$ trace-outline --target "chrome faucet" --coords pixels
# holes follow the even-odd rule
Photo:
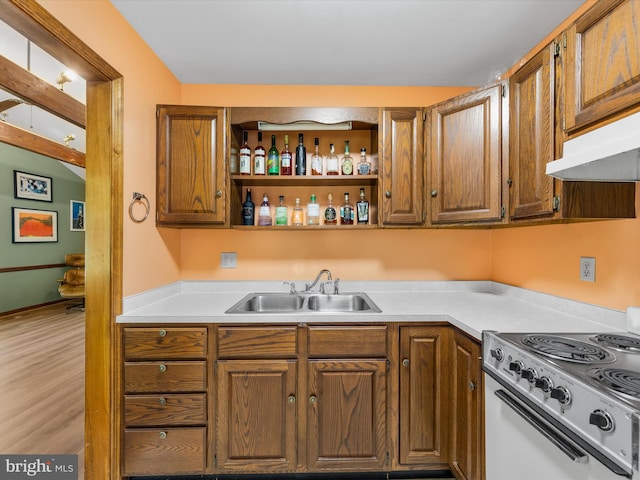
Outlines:
[[[323,274],[327,273],[327,280],[328,282],[332,281],[332,275],[330,271],[326,269],[322,269],[311,284],[306,284],[305,291],[306,293],[311,292],[311,291],[316,285],[319,281]],[[321,293],[325,293],[324,290],[324,283],[321,283],[320,286]]]

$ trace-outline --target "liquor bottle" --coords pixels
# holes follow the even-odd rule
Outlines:
[[[280,170],[279,159],[279,153],[276,147],[276,139],[275,135],[272,135],[271,140],[271,148],[269,149],[267,161],[267,171],[268,175],[279,175]]]
[[[366,152],[366,148],[362,147],[360,153],[360,161],[357,166],[358,175],[367,175],[371,173],[371,163],[367,161]]]
[[[300,175],[302,176],[306,175],[306,148],[303,144],[303,135],[301,132],[298,137],[299,137],[299,143],[296,149],[295,158],[295,163],[296,175]]]
[[[300,198],[296,198],[294,207],[292,213],[292,220],[291,224],[295,226],[301,226],[305,224],[303,220],[304,214],[303,209],[300,203]]]
[[[341,170],[343,175],[353,175],[353,166],[354,166],[352,157],[350,156],[349,141],[345,141],[345,146],[344,155],[341,162]]]
[[[254,175],[265,175],[265,150],[262,144],[262,133],[260,130],[258,133],[258,144],[254,151]]]
[[[272,219],[270,210],[270,206],[267,195],[264,194],[262,202],[260,206],[259,211],[258,226],[272,226]]]
[[[365,198],[365,193],[364,188],[360,188],[360,200],[356,203],[356,207],[357,223],[360,224],[369,224],[369,202]]]
[[[330,153],[326,159],[326,175],[339,175],[340,170],[339,165],[339,158],[335,155],[335,151],[334,144],[330,144]]]
[[[315,151],[311,158],[311,169],[312,175],[322,175],[323,171],[323,159],[319,152],[319,140],[317,137],[314,139]]]
[[[284,135],[284,147],[281,153],[281,166],[280,175],[292,175],[292,154],[289,148],[288,135]]]
[[[310,201],[307,205],[307,225],[320,225],[320,205],[316,201],[316,195],[312,194],[310,197]]]
[[[340,208],[340,219],[342,225],[352,225],[354,218],[354,210],[353,205],[349,203],[349,193],[345,191],[344,196],[344,204]]]
[[[288,209],[286,205],[284,205],[284,196],[280,194],[279,199],[279,204],[275,210],[275,226],[283,225],[287,226],[288,222]]]
[[[251,149],[248,144],[248,132],[244,131],[243,134],[243,143],[240,148],[239,167],[239,173],[242,175],[251,175]]]
[[[333,198],[332,193],[328,193],[328,205],[324,211],[324,225],[337,225],[337,213],[335,208],[333,205]]]
[[[255,223],[255,205],[252,200],[251,189],[247,189],[246,199],[242,206],[242,225],[249,225],[253,226]]]

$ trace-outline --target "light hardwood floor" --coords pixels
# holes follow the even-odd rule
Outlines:
[[[2,431],[0,438],[0,453],[5,454],[79,454],[79,480],[83,479],[84,413],[85,336],[84,312],[78,311],[66,312],[67,302],[26,312],[0,317],[0,424]]]

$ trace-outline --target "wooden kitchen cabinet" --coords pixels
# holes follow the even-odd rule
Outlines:
[[[226,154],[229,131],[226,109],[217,107],[157,105],[157,186],[156,225],[172,227],[225,226],[228,222],[228,197]]]
[[[450,327],[419,325],[421,326],[401,326],[399,333],[399,393],[398,397],[399,419],[399,464],[403,466],[424,467],[439,465],[446,467],[449,460],[449,444],[448,419],[450,414],[448,409],[449,387]]]
[[[380,203],[382,207],[382,225],[420,226],[425,222],[424,199],[424,113],[421,109],[399,108],[395,109],[383,108],[381,112],[380,162],[381,182]]]
[[[573,133],[588,126],[598,123],[618,113],[640,104],[640,53],[638,49],[640,42],[640,0],[610,0],[596,3],[571,26],[566,33],[566,49],[565,82],[566,87],[564,128],[569,133]]]
[[[453,329],[454,350],[451,367],[453,380],[451,399],[453,403],[451,410],[451,464],[452,470],[457,480],[482,480],[484,476],[484,431],[483,408],[483,382],[481,366],[481,344],[457,329]]]
[[[503,154],[503,84],[498,84],[462,95],[436,105],[428,110],[428,163],[430,170],[427,195],[430,195],[430,224],[502,223],[504,199],[508,192],[502,190],[502,176],[507,167],[502,163],[507,159]]]

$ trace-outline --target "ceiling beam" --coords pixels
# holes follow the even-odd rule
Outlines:
[[[0,142],[6,143],[29,151],[62,161],[81,167],[86,168],[85,154],[66,146],[9,124],[0,120]]]

